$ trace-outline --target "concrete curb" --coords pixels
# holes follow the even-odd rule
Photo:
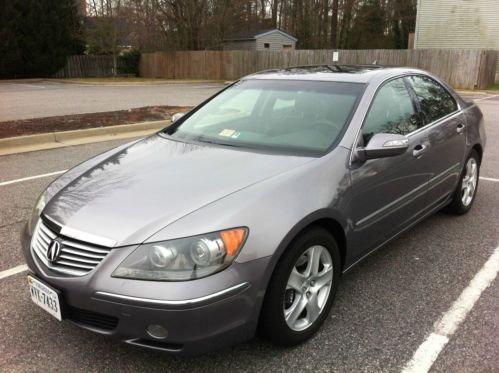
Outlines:
[[[466,95],[494,95],[499,94],[499,91],[489,90],[461,90],[459,89],[455,91],[457,92],[457,93]]]
[[[68,146],[107,141],[137,137],[144,137],[169,125],[169,120],[147,122],[113,126],[67,131],[54,132],[41,134],[23,136],[0,139],[0,155],[4,155],[22,153],[31,151],[51,149]]]
[[[158,79],[156,82],[154,79],[143,81],[129,81],[131,82],[121,81],[114,82],[110,81],[103,81],[99,82],[95,81],[81,81],[69,79],[44,79],[44,81],[64,84],[77,85],[104,86],[139,86],[162,85],[192,84],[224,84],[225,82],[221,80],[164,80]]]

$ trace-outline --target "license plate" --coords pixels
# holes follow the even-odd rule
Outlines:
[[[43,283],[37,279],[32,276],[28,275],[28,282],[31,298],[34,303],[40,307],[60,321],[62,321],[62,317],[60,303],[61,305],[59,294],[56,290]]]

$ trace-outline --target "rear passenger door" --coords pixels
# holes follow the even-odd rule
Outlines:
[[[372,102],[364,121],[357,147],[366,146],[373,135],[380,133],[393,133],[407,136],[409,147],[405,153],[397,156],[368,160],[351,160],[352,197],[350,214],[353,226],[351,260],[356,260],[369,251],[409,225],[425,212],[430,165],[426,152],[428,148],[427,135],[415,100],[409,89],[406,81],[401,77],[389,81],[379,88]]]
[[[428,199],[429,205],[437,205],[443,202],[456,187],[465,157],[466,139],[465,133],[466,119],[463,113],[459,110],[457,102],[447,90],[439,83],[430,77],[421,75],[408,76],[408,80],[417,98],[423,118],[424,124],[427,130],[429,145],[427,156],[431,161]]]

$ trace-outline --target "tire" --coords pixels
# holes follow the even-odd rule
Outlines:
[[[467,159],[459,180],[458,185],[448,206],[443,210],[446,212],[457,215],[462,215],[468,212],[471,208],[475,199],[476,194],[478,187],[480,164],[480,158],[478,154],[475,150],[472,150]],[[470,175],[470,168],[474,166],[476,170],[474,176]],[[471,184],[472,190],[468,190],[467,194],[468,198],[465,198],[466,189],[470,187]]]
[[[313,336],[327,317],[332,306],[340,275],[340,253],[336,241],[328,231],[319,227],[313,227],[300,234],[289,246],[278,263],[271,278],[265,297],[262,309],[259,328],[261,334],[272,342],[282,346],[291,346],[299,344]],[[318,258],[318,274],[314,275],[312,268],[312,262],[313,258]],[[285,311],[289,317],[286,322]],[[293,284],[294,288],[290,286],[288,280]],[[310,276],[306,276],[307,272],[311,272]],[[294,281],[290,278],[292,272]],[[328,271],[332,269],[332,274]],[[299,310],[304,307],[303,311]]]

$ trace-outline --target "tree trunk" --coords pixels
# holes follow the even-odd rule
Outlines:
[[[331,29],[331,48],[334,49],[338,49],[337,30],[338,32],[338,0],[333,0],[332,4],[332,8]]]

